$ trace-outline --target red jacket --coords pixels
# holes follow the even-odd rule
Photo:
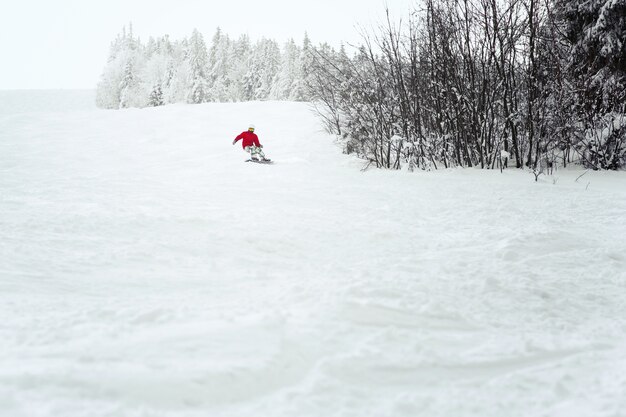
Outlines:
[[[245,148],[246,146],[250,146],[254,145],[258,147],[260,147],[261,146],[259,142],[258,136],[254,133],[249,131],[244,131],[239,135],[235,138],[235,142],[243,138],[242,143],[242,147]]]

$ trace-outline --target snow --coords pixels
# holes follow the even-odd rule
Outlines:
[[[530,172],[462,169],[431,172],[359,171],[363,164],[339,151],[305,103],[260,102],[233,104],[175,105],[145,109],[0,114],[0,417],[81,416],[481,416],[620,416],[626,411],[626,177],[623,172],[588,172],[560,170],[535,182]],[[245,164],[246,154],[231,142],[252,121],[273,165]]]
[[[26,113],[63,112],[95,109],[95,90],[73,90],[0,90],[0,117],[15,114]]]

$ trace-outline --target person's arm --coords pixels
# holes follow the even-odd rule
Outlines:
[[[253,140],[254,145],[258,147],[262,147],[262,146],[259,141],[258,137],[255,133]]]
[[[239,134],[233,141],[233,145],[237,143],[237,141],[243,138],[242,135],[243,134]]]

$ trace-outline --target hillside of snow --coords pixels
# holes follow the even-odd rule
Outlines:
[[[175,105],[145,109],[0,114],[0,417],[176,417],[233,416],[302,417],[340,416],[613,417],[626,415],[626,176],[625,172],[589,172],[560,170],[535,182],[531,173],[511,169],[506,172],[465,169],[424,172],[361,171],[363,163],[341,153],[305,103],[254,102],[234,104]],[[231,140],[252,122],[274,165],[245,164],[246,154]]]

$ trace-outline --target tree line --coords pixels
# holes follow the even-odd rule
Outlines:
[[[575,160],[593,169],[616,169],[626,166],[626,0],[422,0],[406,21],[394,22],[387,11],[385,23],[363,35],[363,42],[352,55],[329,48],[312,48],[313,61],[307,79],[311,97],[328,129],[340,137],[347,153],[356,153],[378,167],[396,169],[406,165],[411,170],[454,166],[492,168],[508,163],[537,170],[557,163],[565,165]]]
[[[201,33],[194,29],[190,37],[179,40],[171,40],[167,35],[155,38],[151,37],[145,43],[133,34],[132,25],[122,30],[111,44],[109,56],[97,88],[97,105],[102,108],[115,109],[133,107],[157,106],[177,102],[200,103],[212,101],[285,100],[304,101],[309,99],[303,73],[311,43],[305,32],[303,45],[299,46],[292,39],[281,47],[275,40],[263,39],[253,43],[246,34],[233,41],[218,28],[208,48]]]

